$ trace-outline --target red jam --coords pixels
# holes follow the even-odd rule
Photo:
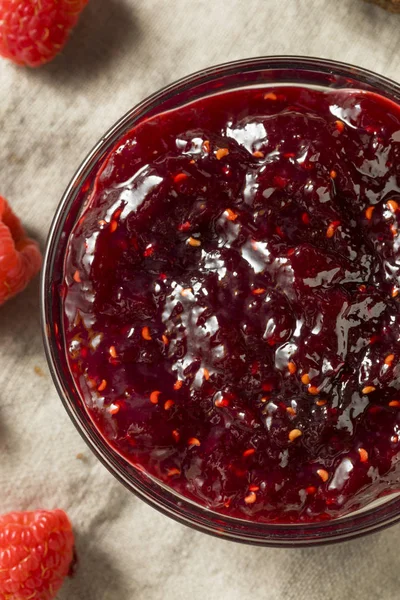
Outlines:
[[[133,464],[159,478],[180,493],[216,511],[246,519],[283,522],[316,521],[340,516],[400,487],[399,449],[400,429],[400,107],[373,93],[284,86],[275,88],[243,89],[208,97],[141,122],[120,141],[101,164],[83,212],[70,237],[65,264],[64,306],[66,350],[70,368],[89,414],[108,444]]]

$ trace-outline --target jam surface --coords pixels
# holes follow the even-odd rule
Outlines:
[[[213,95],[143,121],[121,139],[100,166],[83,211],[70,236],[64,274],[64,331],[68,363],[88,412],[109,445],[130,462],[157,477],[183,495],[218,512],[245,519],[285,522],[314,521],[338,517],[400,487],[400,343],[400,107],[371,92],[283,86],[274,88],[244,89]]]

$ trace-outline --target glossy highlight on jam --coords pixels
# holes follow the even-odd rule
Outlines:
[[[81,215],[68,241],[63,297],[66,352],[70,368],[90,416],[110,446],[137,467],[145,470],[183,495],[215,511],[254,521],[309,522],[338,517],[400,487],[397,459],[400,446],[400,237],[398,233],[400,198],[400,107],[372,92],[285,86],[270,88],[247,88],[210,96],[145,120],[123,137],[101,164]]]

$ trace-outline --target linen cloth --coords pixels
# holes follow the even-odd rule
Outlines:
[[[353,542],[313,549],[263,549],[218,540],[177,524],[134,497],[108,473],[87,448],[64,411],[48,373],[42,346],[39,318],[38,280],[34,281],[24,293],[0,309],[0,510],[64,507],[72,519],[76,533],[79,567],[76,576],[65,583],[58,600],[340,600],[350,597],[354,600],[399,600],[399,547],[400,525]],[[32,234],[43,245],[57,204],[74,171],[97,140],[127,109],[158,88],[198,69],[229,60],[267,54],[294,54],[320,56],[355,63],[400,81],[400,18],[361,0],[91,0],[65,51],[53,63],[37,70],[27,70],[0,60],[0,193],[7,197]]]

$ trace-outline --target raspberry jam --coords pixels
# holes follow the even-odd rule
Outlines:
[[[243,89],[212,95],[138,123],[114,148],[102,162],[83,211],[69,238],[63,295],[66,349],[69,366],[90,416],[108,444],[131,463],[156,477],[183,495],[215,511],[256,521],[305,522],[338,517],[400,487],[399,449],[400,425],[400,107],[371,92],[285,86],[261,89]]]

